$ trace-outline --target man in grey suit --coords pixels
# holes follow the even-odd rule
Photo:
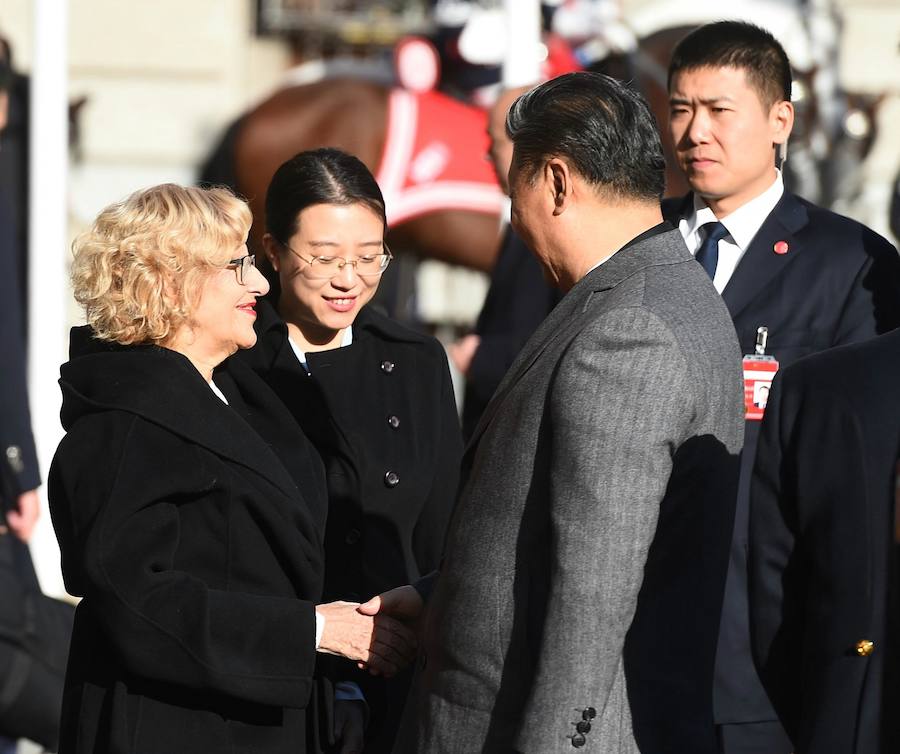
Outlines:
[[[643,98],[619,82],[599,74],[575,73],[556,78],[523,95],[510,107],[506,126],[515,146],[510,176],[513,225],[565,296],[520,353],[482,417],[463,461],[463,482],[440,573],[429,598],[418,674],[397,751],[414,752],[556,752],[579,748],[603,754],[638,751],[689,754],[714,750],[711,708],[712,670],[730,527],[742,428],[740,353],[728,312],[702,268],[692,259],[677,231],[662,221],[659,205],[664,183],[664,162],[656,125]],[[361,607],[411,617],[421,605],[417,591],[403,586]]]

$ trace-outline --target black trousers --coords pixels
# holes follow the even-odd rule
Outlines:
[[[64,678],[74,611],[70,604],[44,596],[41,592],[27,546],[10,533],[0,534],[0,734],[13,739],[27,738],[54,752],[57,745]]]

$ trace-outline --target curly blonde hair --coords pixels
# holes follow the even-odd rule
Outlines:
[[[73,244],[74,259],[71,273],[75,298],[82,306],[96,337],[126,345],[140,343],[164,344],[187,321],[198,302],[203,284],[209,273],[225,264],[246,239],[252,219],[248,205],[226,188],[201,188],[164,184],[138,191],[103,210],[89,230],[79,236]]]

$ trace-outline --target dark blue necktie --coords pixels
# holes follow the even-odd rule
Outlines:
[[[696,261],[700,263],[706,271],[710,278],[714,280],[718,259],[718,244],[720,240],[729,235],[728,231],[722,223],[718,222],[711,222],[703,225],[700,229],[703,240],[695,255]]]

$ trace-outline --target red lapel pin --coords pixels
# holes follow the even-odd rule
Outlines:
[[[779,255],[783,255],[787,254],[789,250],[789,244],[785,241],[779,241],[774,244],[773,249],[774,253]]]

